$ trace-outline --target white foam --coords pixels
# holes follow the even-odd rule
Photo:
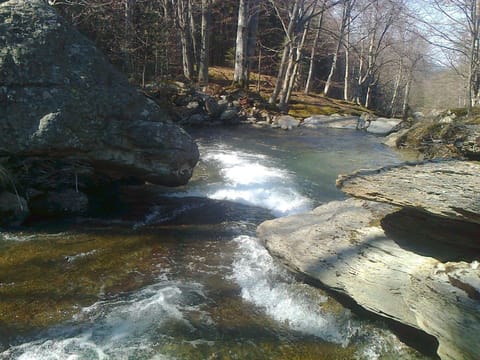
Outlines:
[[[226,200],[269,209],[276,216],[283,216],[310,210],[313,206],[312,200],[302,194],[297,185],[298,181],[294,174],[284,169],[273,160],[264,155],[247,153],[247,152],[230,149],[226,145],[210,149],[202,148],[202,162],[218,170],[222,180],[200,188],[190,187],[186,193],[176,193],[171,196],[203,196],[217,200]]]
[[[341,323],[331,315],[324,312],[320,304],[327,298],[319,298],[317,292],[314,296],[308,293],[307,285],[298,283],[282,268],[276,265],[266,249],[255,238],[247,236],[239,236],[233,240],[238,244],[239,250],[234,261],[232,279],[238,283],[242,290],[241,294],[242,298],[264,309],[266,313],[274,319],[288,326],[292,329],[303,333],[316,336],[328,341],[344,345],[348,344],[351,331],[348,324]]]
[[[91,325],[80,325],[67,331],[64,328],[60,335],[15,346],[0,354],[0,359],[39,360],[70,359],[105,359],[150,358],[154,357],[159,359],[166,358],[155,352],[154,348],[158,341],[163,328],[164,324],[174,322],[186,331],[190,331],[192,327],[182,314],[186,311],[191,311],[195,306],[189,304],[188,298],[193,294],[204,297],[201,284],[184,284],[166,283],[153,285],[133,295],[129,299],[113,301],[102,301],[84,309],[74,318],[79,324],[86,323]],[[71,333],[70,337],[64,333]]]

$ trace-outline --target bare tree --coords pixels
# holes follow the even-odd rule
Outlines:
[[[269,100],[271,104],[276,103],[281,92],[279,107],[285,109],[289,101],[293,85],[295,82],[298,71],[298,62],[300,59],[310,21],[314,17],[319,14],[316,11],[317,0],[307,2],[306,0],[283,1],[269,0],[282,24],[285,36],[282,52],[282,57],[279,65],[277,78],[274,90]]]
[[[211,12],[212,0],[201,0],[201,43],[199,60],[199,68],[198,81],[200,85],[204,85],[208,84],[209,55],[210,43]]]
[[[324,95],[328,95],[331,85],[337,66],[338,57],[342,46],[345,34],[345,30],[346,30],[350,20],[351,20],[351,14],[352,8],[356,0],[343,0],[342,2],[343,8],[340,28],[338,37],[337,42],[333,56],[332,63],[330,69],[330,71],[323,90]]]
[[[259,5],[259,0],[239,0],[239,7],[236,40],[234,82],[241,87],[246,87],[248,85],[251,62],[255,52],[256,39],[256,35],[258,27]]]
[[[191,0],[172,0],[175,11],[175,24],[179,31],[182,54],[182,67],[184,76],[189,80],[192,80],[194,71],[194,43],[192,36],[191,22],[193,17],[191,15]]]
[[[309,67],[304,93],[307,94],[309,93],[311,89],[315,63],[317,50],[319,44],[320,36],[322,28],[327,0],[323,0],[320,13],[318,15],[318,22],[316,26],[316,30],[314,39],[311,48],[309,62]]]
[[[381,66],[380,59],[382,54],[391,44],[388,40],[388,33],[401,13],[404,9],[403,1],[390,0],[386,2],[380,2],[377,0],[371,2],[366,13],[365,11],[363,33],[359,42],[360,50],[357,49],[358,56],[357,79],[355,93],[355,101],[363,105],[368,108],[371,104],[373,89],[378,83]]]
[[[441,50],[443,62],[449,66],[465,80],[466,95],[469,100],[467,103],[468,112],[470,112],[473,106],[479,103],[480,96],[479,92],[480,88],[479,70],[480,72],[479,55],[480,6],[480,0],[425,0],[427,12],[420,13],[415,19],[420,22],[429,29],[429,36],[424,36],[424,39],[434,46]]]

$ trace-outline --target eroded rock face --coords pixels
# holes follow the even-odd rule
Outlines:
[[[480,163],[463,161],[441,161],[418,164],[411,164],[387,167],[376,170],[369,170],[359,171],[351,175],[341,176],[337,179],[337,185],[342,191],[359,198],[387,203],[410,208],[415,208],[439,216],[472,222],[480,224]]]
[[[125,77],[113,68],[93,44],[65,22],[46,2],[39,0],[26,1],[12,0],[0,2],[0,153],[27,158],[32,156],[82,162],[92,165],[95,171],[115,179],[133,176],[151,182],[168,185],[179,185],[187,182],[198,159],[197,147],[186,132],[171,122],[165,112],[154,102],[129,85]]]
[[[480,267],[478,261],[439,261],[434,254],[420,254],[405,246],[405,242],[416,246],[419,242],[428,241],[428,237],[415,235],[415,224],[408,218],[409,234],[390,231],[388,236],[380,222],[388,216],[396,216],[399,208],[389,205],[353,199],[328,203],[306,214],[296,215],[264,222],[257,228],[257,234],[272,254],[286,264],[290,269],[318,280],[327,286],[351,297],[360,305],[371,311],[425,331],[439,339],[438,353],[442,359],[476,359],[480,350],[480,344],[477,339],[480,328]],[[473,223],[466,238],[479,231],[480,227]],[[455,225],[447,235],[455,242]],[[451,247],[449,256],[455,256],[455,247]],[[436,231],[433,224],[430,231]],[[445,228],[438,229],[445,234]]]

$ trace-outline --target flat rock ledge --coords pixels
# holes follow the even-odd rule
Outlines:
[[[438,339],[439,345],[437,352],[442,359],[478,359],[480,348],[478,337],[480,329],[480,266],[478,261],[450,261],[442,262],[433,257],[412,252],[397,239],[389,237],[382,226],[382,219],[396,215],[400,209],[390,205],[356,199],[327,203],[306,214],[296,215],[264,222],[257,228],[257,236],[263,241],[270,252],[292,270],[318,280],[325,285],[352,298],[361,306],[373,312],[422,330]],[[410,228],[413,235],[415,231],[412,223]]]
[[[375,134],[381,136],[385,136],[398,130],[402,122],[402,119],[390,118],[375,118],[369,115],[361,116],[332,114],[334,115],[314,115],[305,119],[302,124],[303,127],[314,129],[330,128],[341,129],[360,130],[364,130],[369,133]]]
[[[441,217],[457,219],[480,224],[480,163],[467,161],[439,161],[416,164],[408,164],[386,167],[375,170],[361,170],[349,175],[341,175],[337,180],[337,187],[348,194],[358,198],[392,204],[404,207],[418,209]]]

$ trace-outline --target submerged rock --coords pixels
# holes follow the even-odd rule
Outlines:
[[[414,222],[406,226],[411,230],[406,238],[396,233],[387,235],[381,224],[383,218],[396,215],[399,209],[395,206],[353,199],[344,201],[325,204],[306,214],[296,215],[264,222],[257,228],[257,235],[265,244],[269,251],[292,270],[318,280],[332,289],[348,295],[366,309],[424,331],[436,337],[439,342],[438,354],[444,359],[476,359],[480,350],[477,336],[480,329],[480,267],[478,261],[449,261],[444,263],[427,254],[421,255],[407,248],[400,240],[411,243],[409,235],[416,239]],[[480,229],[477,225],[472,225],[468,237]],[[454,226],[449,234],[455,236],[456,231]],[[455,246],[449,250],[455,252]]]
[[[168,185],[179,185],[187,182],[198,159],[198,149],[186,132],[172,123],[165,111],[129,84],[126,78],[112,67],[93,44],[73,28],[42,0],[23,1],[18,0],[0,2],[0,82],[1,88],[0,105],[0,153],[27,158],[31,156],[89,163],[97,172],[112,178],[134,177],[151,182]]]
[[[480,224],[480,200],[479,196],[480,182],[480,163],[464,161],[440,161],[417,164],[408,164],[386,167],[376,170],[362,170],[350,175],[340,176],[337,180],[337,186],[343,191],[355,197],[421,210],[439,216],[472,222]]]

